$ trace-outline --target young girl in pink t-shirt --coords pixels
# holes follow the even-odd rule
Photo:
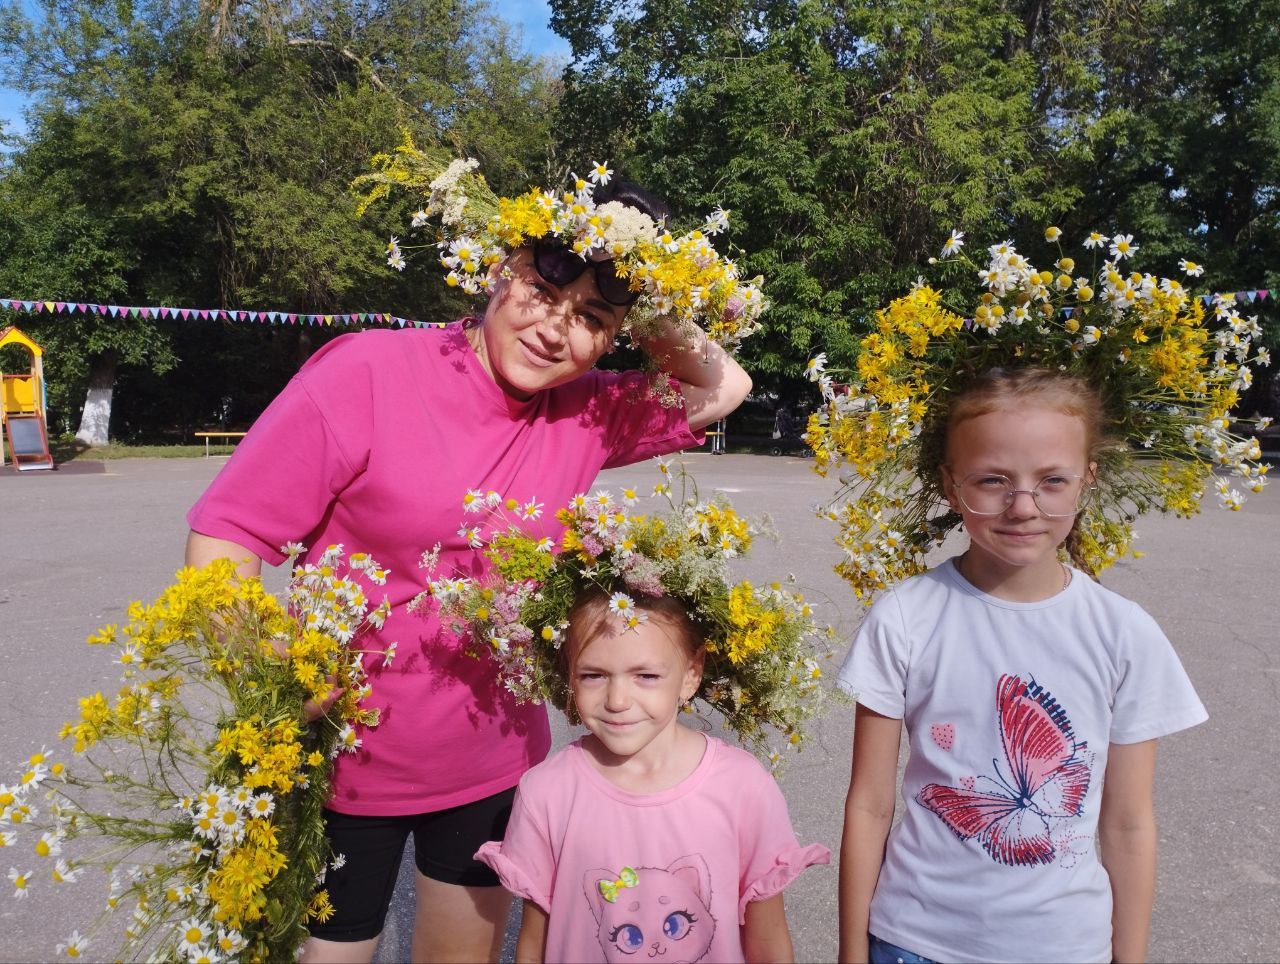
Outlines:
[[[634,610],[629,620],[614,619],[618,600],[597,589],[581,594],[571,611],[561,655],[573,710],[589,733],[525,775],[519,785],[505,839],[483,846],[476,856],[494,869],[507,889],[524,899],[524,915],[516,955],[518,961],[622,961],[639,952],[663,962],[793,960],[781,891],[807,867],[829,861],[829,851],[820,845],[800,846],[792,829],[784,799],[774,780],[749,753],[679,724],[676,717],[702,684],[706,642],[683,604],[671,596],[625,600]]]

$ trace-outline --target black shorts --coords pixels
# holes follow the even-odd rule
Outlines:
[[[500,885],[497,877],[489,867],[472,858],[484,842],[503,838],[515,793],[514,787],[475,802],[428,814],[388,817],[347,815],[325,809],[326,832],[334,854],[346,858],[342,867],[328,870],[324,884],[336,913],[325,923],[313,922],[308,926],[312,935],[326,940],[348,942],[371,939],[381,934],[394,890],[407,837],[413,834],[417,869],[426,877],[455,885],[489,887]]]

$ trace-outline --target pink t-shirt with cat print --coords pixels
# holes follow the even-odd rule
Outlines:
[[[485,844],[475,856],[493,868],[509,891],[540,906],[549,915],[546,961],[628,961],[638,953],[664,963],[743,961],[740,931],[748,903],[776,896],[807,867],[829,862],[830,852],[821,845],[800,846],[792,828],[785,801],[775,781],[749,753],[709,737],[704,756],[692,774],[670,790],[644,796],[625,791],[604,778],[577,742],[528,772],[520,782],[505,840]]]

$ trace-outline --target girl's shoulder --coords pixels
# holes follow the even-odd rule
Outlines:
[[[702,787],[716,787],[729,789],[731,793],[747,799],[761,788],[776,788],[776,783],[773,776],[756,755],[743,748],[730,744],[707,734],[707,754],[714,754]]]
[[[527,796],[544,793],[577,783],[580,778],[580,770],[577,762],[573,759],[573,755],[581,752],[577,741],[551,754],[547,758],[524,773],[519,782],[520,793]]]

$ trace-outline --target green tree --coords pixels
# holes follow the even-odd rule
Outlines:
[[[1176,273],[1179,255],[1209,262],[1219,289],[1276,284],[1277,176],[1280,55],[1277,0],[1132,0],[1058,4],[1043,0],[977,0],[952,5],[913,0],[552,0],[553,26],[572,46],[558,130],[562,153],[577,166],[608,155],[623,172],[666,193],[682,215],[722,202],[737,215],[731,238],[748,252],[743,267],[764,273],[774,309],[765,316],[766,332],[746,345],[746,363],[761,385],[793,388],[804,358],[821,349],[849,362],[855,333],[870,312],[904,289],[953,228],[965,230],[972,244],[1012,238],[1032,257],[1044,261],[1043,227],[1058,222],[1073,241],[1091,230],[1134,232],[1144,245],[1143,267]]]
[[[518,54],[507,29],[482,4],[431,0],[392,0],[363,4],[267,5],[50,2],[40,23],[32,24],[13,3],[0,18],[0,54],[6,55],[6,79],[37,95],[30,136],[14,157],[0,190],[0,222],[10,234],[10,253],[0,265],[0,286],[9,296],[315,312],[378,310],[428,319],[458,310],[440,284],[391,272],[379,257],[388,236],[408,223],[408,198],[358,222],[349,185],[375,152],[393,146],[406,125],[420,137],[446,137],[485,160],[499,184],[523,182],[546,165],[550,113],[559,85],[542,61]],[[89,318],[49,323],[68,367],[57,372],[59,386],[89,383],[80,437],[104,442],[118,365],[144,365],[160,371],[176,362],[171,325]]]
[[[584,0],[552,0],[553,22],[574,51],[561,112],[565,153],[579,163],[589,155],[612,154],[628,172],[667,193],[682,213],[722,202],[737,215],[732,239],[746,250],[745,270],[765,273],[773,306],[765,333],[745,348],[749,368],[766,383],[796,379],[807,356],[822,349],[848,359],[859,320],[906,284],[953,227],[997,233],[1022,220],[1044,220],[1072,204],[1080,190],[1055,178],[1057,155],[1045,148],[1045,123],[1033,95],[1041,78],[1023,40],[1028,28],[1015,10],[995,0],[943,5],[916,0],[869,2],[676,2],[652,0],[632,9]]]

